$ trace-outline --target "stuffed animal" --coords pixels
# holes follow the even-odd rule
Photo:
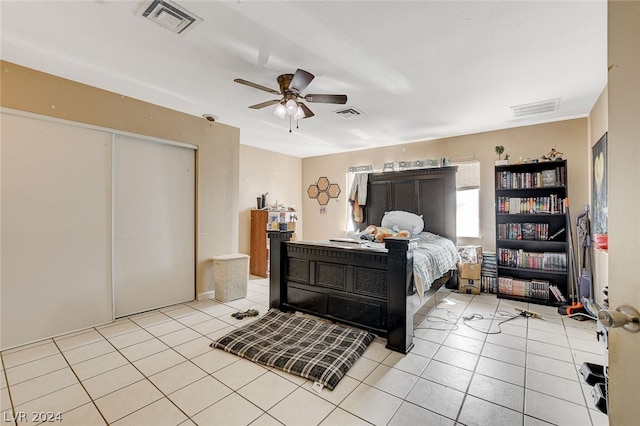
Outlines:
[[[366,229],[360,233],[360,238],[381,243],[384,241],[384,238],[391,237],[410,237],[411,233],[406,230],[402,230],[398,232],[394,232],[394,231],[386,228],[378,227],[374,225],[369,225]]]
[[[395,235],[395,234],[388,230],[383,228],[382,228],[376,233],[375,238],[376,242],[382,243],[384,240],[384,238],[391,237]]]

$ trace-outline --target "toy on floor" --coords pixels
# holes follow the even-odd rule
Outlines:
[[[249,310],[243,312],[241,311],[231,314],[231,316],[235,318],[240,320],[246,317],[250,317],[257,316],[259,315],[259,311],[255,309],[247,309]]]

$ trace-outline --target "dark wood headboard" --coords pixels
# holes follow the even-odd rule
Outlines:
[[[456,242],[456,188],[455,177],[457,166],[378,173],[368,174],[367,201],[364,211],[364,225],[373,224],[379,226],[385,212],[395,210],[407,211],[423,216],[425,224],[425,230],[442,236]]]

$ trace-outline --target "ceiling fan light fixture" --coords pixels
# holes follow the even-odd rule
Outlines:
[[[279,103],[274,110],[274,114],[280,118],[283,119],[287,113],[286,108],[282,103]]]
[[[298,110],[298,106],[295,100],[291,99],[289,99],[286,103],[285,105],[286,109],[286,113],[291,116],[294,116]]]
[[[293,118],[296,120],[298,120],[306,117],[303,109],[299,106],[297,106],[297,110]]]

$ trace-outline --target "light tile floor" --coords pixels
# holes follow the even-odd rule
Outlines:
[[[310,381],[273,369],[269,369],[208,346],[211,341],[256,318],[237,320],[229,314],[254,307],[264,314],[268,304],[268,281],[250,280],[247,298],[223,304],[210,300],[180,304],[118,320],[109,324],[1,352],[0,403],[3,424],[31,424],[35,413],[53,413],[54,424],[59,412],[65,425],[304,425],[550,425],[608,425],[608,418],[594,407],[591,388],[583,382],[578,370],[584,361],[602,364],[604,348],[596,341],[594,321],[582,322],[560,316],[551,308],[538,305],[529,306],[486,294],[471,296],[442,289],[436,294],[437,309],[424,308],[415,316],[415,348],[406,356],[385,349],[383,339],[376,339],[333,391],[314,392]],[[544,319],[520,317],[497,326],[515,312],[514,307],[536,310]],[[475,313],[481,317],[464,320]],[[500,334],[484,334],[489,329]]]

